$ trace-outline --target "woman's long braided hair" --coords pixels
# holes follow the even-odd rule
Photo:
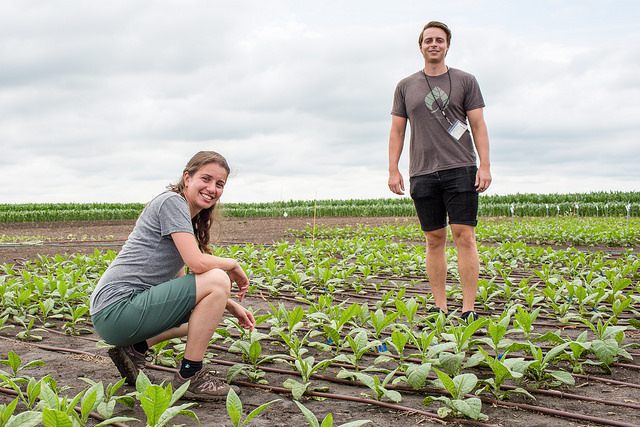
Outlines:
[[[196,216],[192,218],[192,223],[195,237],[198,243],[199,249],[204,253],[212,253],[209,245],[211,234],[211,228],[213,223],[217,224],[219,234],[219,230],[221,215],[221,207],[218,201],[211,207],[200,211]],[[168,190],[176,192],[184,197],[185,182],[184,181],[184,172],[188,173],[189,176],[193,176],[201,168],[210,163],[216,163],[227,171],[228,176],[230,172],[230,168],[225,158],[217,152],[209,151],[200,151],[193,156],[188,162],[178,183],[167,186]]]

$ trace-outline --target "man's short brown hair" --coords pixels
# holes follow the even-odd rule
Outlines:
[[[427,23],[422,30],[419,37],[419,46],[421,46],[423,41],[423,35],[425,30],[429,28],[439,28],[443,30],[446,34],[447,42],[447,46],[450,46],[451,36],[451,32],[447,25],[443,23],[436,21],[432,21],[428,23]]]

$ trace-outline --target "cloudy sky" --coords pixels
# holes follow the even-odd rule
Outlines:
[[[4,0],[0,4],[0,203],[53,202],[145,202],[177,179],[190,156],[202,149],[218,151],[227,157],[233,170],[222,200],[230,202],[396,197],[387,188],[387,149],[393,89],[399,80],[423,67],[416,40],[424,23],[438,19],[448,24],[454,33],[446,64],[475,74],[486,101],[485,117],[489,130],[494,183],[487,194],[623,191],[640,189],[640,3],[634,0],[514,1],[482,0],[401,1],[357,0],[235,0],[126,1]],[[408,142],[400,164],[406,177]]]

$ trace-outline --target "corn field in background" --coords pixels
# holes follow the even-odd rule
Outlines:
[[[619,216],[640,217],[640,192],[592,192],[588,193],[554,194],[525,194],[480,196],[479,216],[484,217],[526,216],[537,217],[572,216],[605,217]],[[409,197],[401,198],[334,200],[282,201],[263,203],[224,203],[224,215],[228,217],[333,216],[415,216],[413,202]],[[145,203],[31,203],[27,204],[0,204],[0,223],[20,222],[36,222],[102,220],[136,219],[144,207]]]

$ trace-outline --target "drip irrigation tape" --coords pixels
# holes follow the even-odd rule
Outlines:
[[[600,377],[595,377],[590,375],[578,374],[573,373],[572,376],[589,381],[593,381],[600,382],[607,384],[623,386],[633,388],[639,388],[640,390],[640,385],[638,384],[629,383]]]
[[[499,401],[492,399],[481,397],[483,402],[501,406],[514,407],[556,416],[565,418],[569,418],[596,423],[602,425],[608,425],[622,427],[640,427],[636,424],[626,423],[608,419],[573,413],[547,408],[539,407],[533,405],[509,402],[507,401]]]
[[[633,404],[629,403],[606,400],[562,392],[555,390],[533,389],[527,387],[523,387],[527,392],[538,394],[561,398],[571,399],[585,401],[603,404],[610,406],[617,406],[635,409],[640,409],[640,405]],[[503,385],[499,388],[503,390],[514,390],[519,387],[513,386]]]
[[[79,350],[63,348],[51,346],[29,342],[19,341],[6,337],[0,336],[0,339],[22,345],[39,348],[39,349],[57,352],[77,354],[92,357],[92,358],[101,357],[95,354]]]

